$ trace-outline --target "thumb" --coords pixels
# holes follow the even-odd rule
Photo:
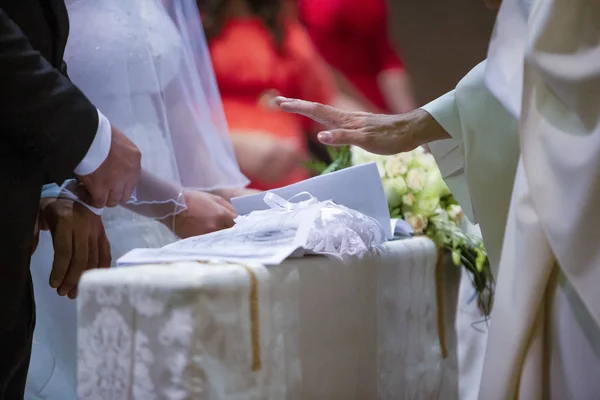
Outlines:
[[[326,131],[320,132],[317,136],[318,140],[322,143],[330,146],[353,145],[357,145],[364,140],[363,134],[356,130],[340,129]]]

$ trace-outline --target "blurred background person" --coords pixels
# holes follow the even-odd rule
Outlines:
[[[320,54],[331,66],[335,70],[338,83],[345,93],[354,97],[368,111],[386,113],[401,113],[413,110],[416,106],[412,92],[409,77],[399,56],[390,40],[388,30],[388,15],[385,0],[289,0],[290,6],[297,2],[297,14],[299,19],[305,26],[313,42]]]
[[[319,56],[306,32],[298,21],[286,15],[285,0],[197,0],[209,45],[212,61],[237,159],[243,172],[251,181],[250,187],[261,191],[283,186],[303,180],[310,176],[310,172],[303,164],[309,157],[309,144],[318,127],[304,119],[285,113],[271,105],[272,99],[278,95],[302,97],[327,104],[335,103],[338,92],[329,67]]]

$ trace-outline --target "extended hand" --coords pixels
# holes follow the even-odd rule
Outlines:
[[[170,218],[163,221],[167,226],[174,229],[174,233],[181,238],[186,238],[216,231],[232,227],[234,224],[234,219],[237,215],[234,208],[228,201],[221,197],[208,193],[196,191],[186,191],[184,194],[185,203],[187,208],[173,218]]]
[[[409,151],[430,141],[444,139],[449,137],[440,125],[425,111],[418,109],[405,114],[395,115],[384,115],[361,112],[347,112],[322,104],[280,97],[275,100],[280,108],[285,111],[305,116],[329,128],[330,130],[318,133],[318,138],[322,143],[333,146],[346,145],[355,145],[375,154],[389,155]]]
[[[141,169],[141,153],[134,143],[129,140],[126,136],[113,126],[111,132],[112,138],[110,151],[107,158],[96,171],[88,175],[78,177],[92,197],[85,200],[98,209],[106,206],[113,207],[126,202],[130,197],[140,177]]]
[[[50,279],[50,286],[57,289],[59,295],[66,295],[73,300],[77,295],[77,285],[82,274],[86,270],[96,268],[110,268],[111,258],[110,246],[106,236],[101,217],[93,213],[82,205],[66,199],[47,198],[40,201],[40,229],[50,230],[52,236],[54,248],[54,259]]]

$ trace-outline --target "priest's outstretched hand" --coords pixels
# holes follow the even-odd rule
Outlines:
[[[348,112],[325,105],[301,100],[278,97],[275,102],[283,111],[299,114],[309,118],[325,126],[328,130],[319,133],[318,138],[322,143],[330,146],[351,145],[357,146],[375,154],[390,155],[412,150],[433,141],[450,138],[450,136],[429,113],[420,108],[404,114],[392,115],[375,114],[363,112]]]

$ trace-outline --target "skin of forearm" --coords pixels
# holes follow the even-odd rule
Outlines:
[[[411,135],[414,142],[421,146],[439,140],[450,139],[451,135],[436,121],[431,114],[421,109],[416,109],[404,114],[400,115],[398,119],[394,124],[396,130],[400,130]]]
[[[169,182],[142,169],[140,180],[136,189],[136,197],[142,201],[136,204],[128,203],[122,205],[131,211],[146,217],[161,220],[167,215],[173,214],[181,211],[184,201],[182,197],[183,192],[180,185],[172,182]]]

